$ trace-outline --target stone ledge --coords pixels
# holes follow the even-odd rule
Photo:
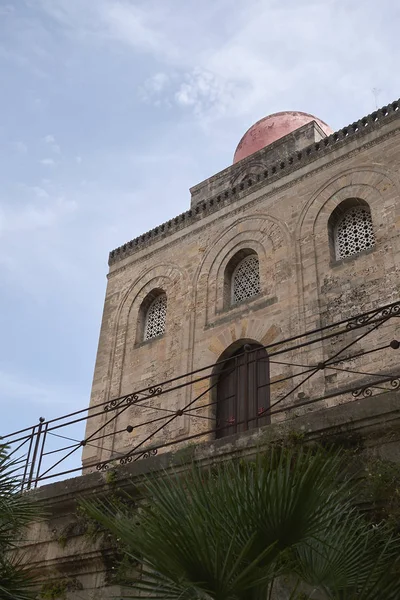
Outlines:
[[[234,305],[231,305],[217,312],[214,317],[207,322],[204,328],[208,329],[219,326],[225,323],[230,322],[234,319],[240,319],[250,314],[254,311],[276,304],[279,299],[275,296],[264,298],[261,293],[257,295]]]

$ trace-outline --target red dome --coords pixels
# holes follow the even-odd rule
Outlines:
[[[308,123],[315,121],[328,136],[333,132],[327,124],[310,114],[301,112],[286,111],[284,112],[275,113],[264,118],[255,123],[244,135],[240,141],[235,151],[233,164],[245,158],[299,128]]]

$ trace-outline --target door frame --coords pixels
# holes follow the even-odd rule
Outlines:
[[[214,419],[215,436],[218,440],[229,435],[234,435],[234,431],[232,434],[218,435],[217,424],[216,422],[218,409],[218,387],[219,379],[223,371],[227,361],[231,358],[242,348],[247,345],[257,346],[259,350],[264,348],[267,359],[269,358],[264,346],[254,339],[246,338],[242,338],[232,343],[220,356],[215,364],[211,377],[211,383],[212,387],[211,391],[212,415]],[[247,429],[252,429],[262,425],[252,425],[250,422],[250,427],[247,423]],[[268,370],[267,385],[270,386],[269,369],[269,359],[268,361]],[[269,424],[271,418],[268,418],[268,423],[263,423],[263,425]],[[245,385],[248,394],[248,382]],[[270,403],[268,393],[268,408]],[[257,347],[252,350],[257,352]],[[248,375],[248,371],[246,371],[246,378]]]

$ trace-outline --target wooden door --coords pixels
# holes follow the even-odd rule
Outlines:
[[[234,353],[230,359],[226,361],[219,375],[217,387],[217,426],[216,437],[218,438],[262,426],[270,423],[269,413],[263,414],[269,408],[270,402],[269,369],[269,362],[268,355],[264,348],[256,344],[246,344],[247,351],[242,347]]]

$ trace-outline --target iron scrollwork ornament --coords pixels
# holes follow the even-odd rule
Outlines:
[[[115,399],[113,400],[112,400],[107,404],[104,407],[104,411],[108,411],[111,410],[117,406],[119,400]]]
[[[134,393],[129,395],[125,398],[125,404],[129,405],[139,400],[139,398],[138,394]]]
[[[368,323],[369,321],[372,317],[367,315],[362,315],[355,318],[350,319],[347,323],[345,328],[349,330],[354,329],[360,327]]]
[[[400,388],[400,378],[398,377],[399,378],[395,378],[390,381],[390,384],[393,390],[396,390]]]
[[[149,458],[152,456],[153,456],[157,455],[158,451],[157,448],[152,448],[154,449],[150,449],[143,453],[142,458],[145,459]]]
[[[138,400],[139,400],[139,395],[136,393],[132,393],[134,394],[130,394],[123,398],[119,398],[111,400],[108,404],[105,405],[104,410],[104,411],[108,411],[113,409],[124,404],[129,405]]]
[[[149,387],[148,391],[150,396],[159,395],[162,393],[163,389],[159,386],[151,386],[153,387]]]
[[[103,461],[105,462],[101,462],[96,465],[96,470],[103,472],[109,469],[109,465],[110,466],[108,461]]]
[[[381,310],[377,310],[375,313],[371,314],[361,315],[357,317],[349,319],[346,325],[346,329],[353,329],[367,324],[374,321],[386,319],[395,316],[400,316],[400,301],[390,306]]]
[[[357,398],[362,397],[371,397],[372,395],[372,391],[371,387],[367,386],[365,386],[365,387],[354,390],[352,392],[353,397]]]
[[[396,303],[389,307],[382,310],[382,315],[383,317],[400,316],[400,302]]]
[[[136,457],[132,454],[122,457],[119,462],[122,465],[128,464],[132,462],[136,462],[138,459],[143,458],[149,458],[149,457],[157,455],[158,450],[156,449],[158,448],[154,448],[145,451]]]
[[[367,397],[371,397],[373,393],[374,384],[371,383],[366,386],[352,391],[353,397],[357,398],[362,397],[366,398]],[[381,384],[390,384],[390,389],[387,387],[386,391],[394,390],[398,390],[400,387],[400,377],[396,377],[389,380],[380,381],[376,382],[376,385]],[[385,391],[385,388],[376,388],[384,391]]]

